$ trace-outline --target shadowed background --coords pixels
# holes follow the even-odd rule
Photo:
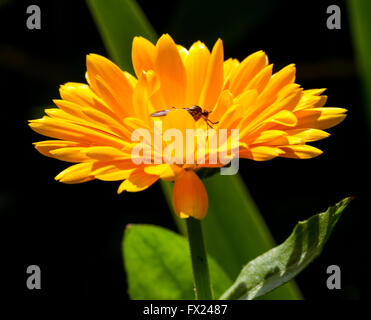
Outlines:
[[[58,86],[66,82],[85,82],[85,56],[89,53],[107,54],[88,9],[84,1],[8,1],[0,1],[0,52],[2,124],[2,167],[0,197],[1,222],[0,227],[6,254],[5,264],[12,272],[8,280],[13,294],[24,296],[38,295],[56,297],[68,295],[74,297],[108,296],[126,298],[126,283],[121,254],[121,239],[126,223],[147,223],[159,225],[176,230],[164,197],[158,184],[143,192],[117,195],[116,191],[119,183],[94,181],[78,185],[65,185],[54,181],[54,177],[69,164],[40,155],[32,146],[32,142],[41,141],[43,137],[31,131],[27,125],[27,120],[42,117],[44,108],[52,105],[51,99],[58,98]],[[240,161],[240,172],[278,244],[286,239],[296,222],[323,210],[346,196],[356,196],[337,225],[321,256],[296,278],[304,297],[311,300],[324,299],[360,299],[361,244],[360,217],[362,210],[360,198],[367,172],[366,161],[369,139],[363,101],[349,26],[347,7],[345,1],[337,1],[342,13],[341,30],[328,30],[326,26],[326,9],[331,1],[277,1],[273,0],[245,1],[230,0],[227,7],[223,1],[159,1],[138,1],[158,34],[170,33],[178,43],[188,46],[197,40],[204,41],[210,48],[219,36],[223,39],[226,58],[235,57],[241,60],[249,54],[258,50],[265,50],[276,71],[287,64],[295,63],[297,67],[297,82],[307,89],[325,87],[329,96],[327,105],[348,108],[348,116],[343,123],[328,131],[332,134],[330,138],[311,144],[325,151],[320,157],[310,160],[277,159],[266,162]],[[42,291],[28,291],[25,285],[27,265],[38,264],[42,271]],[[326,267],[332,264],[340,265],[342,272],[342,289],[329,291],[326,286]],[[26,25],[26,7],[37,3],[41,9],[41,30],[27,30]]]

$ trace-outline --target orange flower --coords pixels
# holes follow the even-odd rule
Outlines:
[[[38,133],[57,139],[34,143],[36,149],[44,155],[65,161],[76,163],[57,175],[56,180],[66,183],[78,183],[96,179],[108,181],[123,180],[117,191],[134,192],[144,190],[161,178],[175,182],[173,193],[173,202],[175,210],[180,217],[192,216],[201,220],[206,214],[208,204],[206,191],[201,181],[193,171],[202,167],[220,167],[224,165],[220,160],[212,165],[209,160],[213,151],[229,151],[230,158],[237,155],[233,150],[238,149],[239,157],[260,161],[272,159],[278,156],[303,159],[315,157],[322,153],[319,149],[306,144],[330,136],[324,130],[341,122],[345,117],[346,109],[325,107],[326,97],[321,95],[325,89],[304,90],[295,82],[295,66],[290,65],[273,74],[266,54],[261,51],[252,54],[241,62],[235,59],[224,60],[222,40],[218,40],[211,51],[201,42],[194,43],[189,50],[175,43],[167,33],[154,45],[140,36],[133,39],[132,59],[136,77],[120,69],[106,58],[93,54],[87,56],[87,84],[67,83],[60,88],[61,100],[54,100],[57,108],[44,110],[47,115],[40,119],[30,121],[30,127]],[[190,129],[200,129],[205,133],[208,128],[207,121],[212,121],[216,134],[227,128],[227,139],[211,151],[207,132],[205,152],[206,163],[197,162],[199,151],[197,144],[191,147],[191,157],[195,162],[187,162],[186,132]],[[163,151],[172,143],[160,133],[160,146],[153,142],[156,132],[156,123],[161,120],[163,130],[176,129],[183,134],[183,153],[176,159],[171,152],[166,155]],[[145,163],[136,163],[132,152],[138,144],[132,139],[137,129],[146,129],[150,137],[142,137],[142,145],[151,146]],[[198,119],[185,109],[193,106],[199,106],[206,116]],[[160,118],[151,117],[152,113],[169,109],[168,114]],[[231,129],[239,129],[237,146],[232,140]],[[154,160],[157,156],[166,161],[160,164]]]

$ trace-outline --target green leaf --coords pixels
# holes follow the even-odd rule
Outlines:
[[[274,241],[264,221],[248,191],[239,175],[232,176],[215,174],[214,176],[204,180],[205,185],[209,196],[209,209],[206,217],[203,222],[203,229],[207,251],[219,264],[231,279],[235,279],[238,275],[242,267],[249,261],[275,246]],[[300,299],[301,295],[295,283],[291,282],[264,296],[264,299],[282,299],[287,300]],[[172,208],[171,197],[172,184],[167,182],[162,182],[162,187],[166,196],[170,208]],[[173,214],[178,227],[183,234],[185,230],[184,221],[180,219]]]
[[[315,215],[307,220],[298,223],[289,237],[285,242],[263,254],[247,264],[242,270],[240,274],[232,286],[222,295],[221,299],[240,299],[249,300],[257,297],[263,295],[293,278],[320,254],[334,227],[342,213],[352,198],[345,198],[334,206],[329,208],[326,212]]]
[[[158,226],[146,225],[129,225],[125,231],[123,243],[123,252],[129,287],[129,294],[132,299],[154,300],[161,299],[172,299],[181,300],[194,299],[193,280],[190,253],[187,239],[173,232]],[[211,257],[208,258],[211,281],[215,296],[219,296],[233,283],[230,279]]]
[[[278,5],[278,1],[272,0],[246,1],[236,0],[229,0],[227,5],[215,5],[215,0],[177,0],[175,5],[172,11],[172,15],[167,18],[170,29],[177,39],[181,39],[187,43],[193,43],[196,37],[205,41],[207,45],[212,45],[218,36],[223,39],[225,47],[232,47],[244,42],[246,38],[262,25],[268,23]]]
[[[369,129],[371,129],[371,90],[369,89],[371,86],[371,21],[370,17],[371,13],[371,1],[367,0],[347,0],[350,16],[350,24],[353,35],[352,39],[354,43],[355,52],[360,73],[363,79],[363,87],[366,100],[367,101],[365,111],[366,117],[369,122]]]
[[[131,49],[134,36],[142,36],[154,42],[157,38],[156,33],[135,1],[129,0],[86,0],[98,28],[100,32],[105,45],[111,57],[120,67],[129,72],[133,71],[131,60]]]
[[[241,179],[237,176],[214,176],[206,181],[210,202],[210,207],[208,215],[204,223],[204,233],[208,251],[225,271],[231,279],[235,279],[243,265],[250,260],[273,247],[274,243],[262,218]],[[131,43],[134,35],[142,35],[155,43],[156,36],[152,28],[137,4],[133,1],[127,0],[86,0],[96,22],[104,42],[111,57],[122,68],[128,71],[132,70],[131,59]],[[300,294],[294,283],[289,283],[264,297],[268,299],[300,299]],[[163,188],[171,209],[171,184],[162,183]],[[176,220],[180,230],[185,230],[183,221]]]

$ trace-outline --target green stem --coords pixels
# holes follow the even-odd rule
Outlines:
[[[201,225],[201,221],[191,217],[186,219],[187,223],[187,229],[190,248],[192,264],[194,279],[195,288],[196,300],[212,300],[213,298],[211,287],[210,277],[209,272],[207,258]]]

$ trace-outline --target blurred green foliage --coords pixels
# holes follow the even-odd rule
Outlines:
[[[123,249],[124,259],[129,285],[129,294],[132,299],[166,299],[194,300],[194,289],[189,247],[187,239],[173,232],[161,227],[149,225],[130,225],[125,231],[123,243]],[[209,256],[208,261],[212,286],[215,297],[219,297],[232,283],[230,279],[213,259]]]
[[[363,79],[363,88],[366,102],[365,107],[365,113],[368,123],[369,132],[371,135],[371,21],[370,17],[371,11],[371,1],[367,0],[348,0],[348,4],[350,17],[351,27],[353,34],[353,39],[357,61],[358,63],[359,71]]]
[[[193,43],[196,39],[203,39],[208,45],[212,45],[216,37],[222,37],[225,47],[230,47],[235,45],[244,40],[247,34],[251,33],[257,25],[268,21],[275,8],[279,2],[272,0],[248,1],[230,0],[227,5],[216,2],[213,0],[179,0],[173,13],[169,19],[168,28],[175,37],[183,42]],[[217,29],[220,33],[216,34]],[[223,28],[219,28],[222,24]]]
[[[112,58],[119,66],[127,71],[132,73],[133,71],[131,60],[131,46],[133,38],[140,35],[154,42],[157,38],[155,33],[151,25],[147,20],[135,1],[129,0],[120,0],[116,1],[108,0],[103,1],[97,0],[88,0],[87,3],[100,32],[105,45]]]

